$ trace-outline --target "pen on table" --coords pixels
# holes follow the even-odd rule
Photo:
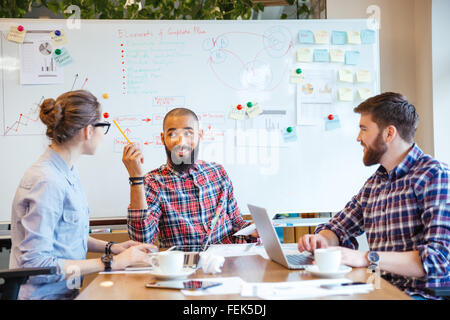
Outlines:
[[[131,143],[131,142],[127,137],[120,127],[119,126],[115,120],[113,120],[113,122],[117,127],[122,134],[125,138],[130,145]]]

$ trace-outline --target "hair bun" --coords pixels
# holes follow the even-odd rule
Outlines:
[[[50,127],[54,127],[55,120],[54,117],[54,111],[56,102],[53,98],[49,98],[44,100],[40,106],[40,115],[39,115],[41,120],[46,126]]]

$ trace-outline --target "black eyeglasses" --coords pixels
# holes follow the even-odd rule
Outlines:
[[[103,127],[104,129],[104,134],[106,135],[108,132],[111,125],[112,124],[106,121],[104,122],[99,122],[92,125],[95,127]]]

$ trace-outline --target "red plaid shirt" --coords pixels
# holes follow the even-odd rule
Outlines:
[[[144,180],[145,195],[148,206],[147,210],[128,209],[128,232],[131,238],[136,241],[150,243],[155,241],[158,234],[161,247],[180,246],[200,246],[205,244],[207,240],[207,235],[219,204],[220,216],[213,230],[210,243],[243,243],[257,240],[252,237],[236,237],[231,235],[250,224],[242,219],[242,217],[233,194],[233,186],[224,168],[220,164],[201,161],[197,161],[191,169],[187,172],[180,173],[165,165],[146,174]]]

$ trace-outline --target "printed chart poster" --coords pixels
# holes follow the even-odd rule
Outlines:
[[[333,70],[309,69],[311,70],[304,70],[304,81],[299,85],[301,102],[304,104],[312,103],[317,104],[323,104],[332,103],[333,96],[332,94],[335,83],[334,74]]]

